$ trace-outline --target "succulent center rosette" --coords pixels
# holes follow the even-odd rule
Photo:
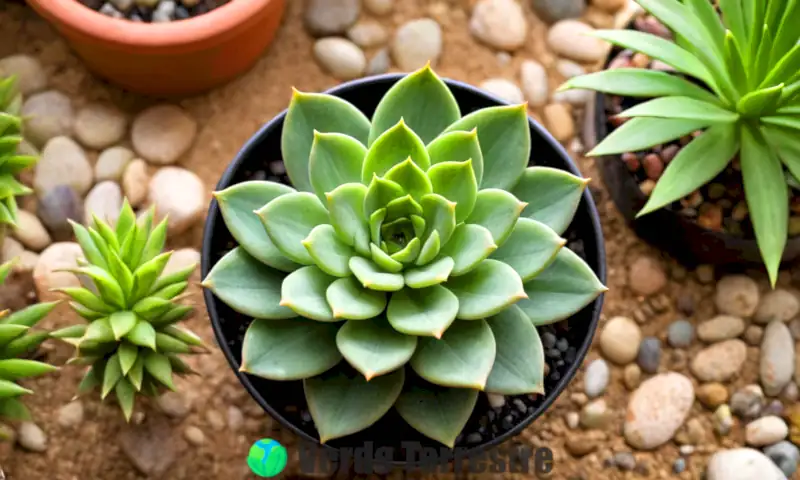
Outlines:
[[[214,193],[226,225],[239,244],[216,263],[203,284],[234,310],[255,318],[245,333],[241,369],[247,373],[273,380],[303,380],[309,408],[322,442],[363,430],[384,416],[393,405],[410,426],[451,448],[473,410],[479,391],[512,394],[544,393],[544,354],[536,326],[570,317],[606,290],[586,263],[566,247],[563,234],[576,210],[587,181],[562,171],[544,167],[527,167],[530,154],[530,129],[524,105],[486,108],[462,117],[457,102],[445,83],[427,67],[400,80],[383,97],[371,121],[346,101],[329,95],[294,93],[282,131],[282,151],[287,172],[295,188],[268,181],[247,181]]]

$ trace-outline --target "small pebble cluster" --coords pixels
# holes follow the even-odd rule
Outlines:
[[[231,0],[77,0],[82,4],[112,18],[123,18],[136,22],[159,23],[183,20],[207,13]]]

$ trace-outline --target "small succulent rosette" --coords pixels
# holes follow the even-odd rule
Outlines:
[[[383,97],[371,121],[349,102],[326,94],[295,92],[282,129],[282,155],[292,187],[267,181],[246,181],[214,193],[225,223],[239,245],[223,256],[202,283],[233,310],[254,318],[244,337],[241,371],[272,380],[303,380],[306,400],[322,442],[360,431],[375,423],[394,406],[405,421],[421,433],[451,447],[472,413],[479,391],[507,394],[543,394],[545,354],[535,326],[563,320],[582,309],[606,290],[589,266],[565,245],[564,233],[576,210],[588,181],[557,169],[529,166],[530,130],[525,105],[486,108],[464,116],[446,84],[428,66],[399,80]]]

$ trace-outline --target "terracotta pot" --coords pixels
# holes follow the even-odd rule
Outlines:
[[[133,92],[158,96],[183,96],[196,94],[225,83],[250,69],[272,40],[281,21],[285,7],[285,0],[234,0],[205,14],[185,20],[163,23],[139,23],[123,19],[111,18],[85,6],[77,0],[28,0],[29,4],[61,33],[94,73]]]

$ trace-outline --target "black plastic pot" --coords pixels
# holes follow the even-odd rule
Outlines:
[[[681,214],[670,205],[636,219],[636,215],[646,203],[647,198],[641,190],[635,177],[622,160],[620,155],[600,156],[596,160],[601,176],[617,208],[639,237],[656,247],[667,252],[682,263],[693,266],[700,264],[729,265],[762,265],[763,263],[755,238],[736,237],[728,233],[709,230]],[[595,145],[607,136],[613,129],[606,116],[606,106],[607,96],[599,92],[595,94],[594,117],[594,125],[596,134]],[[788,239],[782,258],[785,263],[800,258],[800,235]],[[620,52],[620,48],[613,48],[604,65],[606,69],[611,60]]]
[[[469,435],[462,435],[455,447],[466,447],[465,455],[477,454],[516,435],[547,410],[575,375],[590,346],[598,321],[603,301],[603,295],[572,317],[554,326],[556,334],[567,339],[572,348],[570,361],[559,365],[549,359],[550,373],[545,382],[546,396],[507,398],[507,409],[517,409],[517,421],[494,434],[485,425],[489,416],[495,417],[495,423],[500,424],[502,412],[492,412],[485,395],[481,395],[471,419],[465,428],[464,433],[488,430],[478,443],[469,443]],[[307,406],[303,393],[302,382],[274,382],[239,372],[243,334],[252,319],[235,312],[213,295],[209,290],[204,290],[204,297],[217,341],[241,383],[264,410],[303,440],[319,446],[317,433],[306,412]],[[281,178],[282,171],[280,140],[285,115],[284,111],[259,130],[247,143],[227,168],[217,186],[218,190],[250,179]],[[373,426],[362,432],[326,443],[325,449],[356,448],[370,440],[376,448],[387,446],[395,451],[394,465],[402,465],[405,459],[401,446],[401,442],[415,442],[439,450],[442,446],[418,433],[405,423],[395,411],[391,411]],[[593,200],[587,189],[572,224],[565,234],[571,248],[588,262],[603,283],[606,279],[605,249],[598,214]],[[402,75],[389,74],[345,83],[326,92],[349,101],[370,117],[383,95]],[[202,276],[206,276],[214,264],[236,244],[223,221],[216,201],[211,202],[205,226],[202,253]],[[552,138],[542,126],[529,119],[532,142],[531,165],[551,166],[579,175],[578,170],[560,144]],[[463,115],[478,109],[505,103],[471,86],[456,81],[446,80],[459,104]]]

